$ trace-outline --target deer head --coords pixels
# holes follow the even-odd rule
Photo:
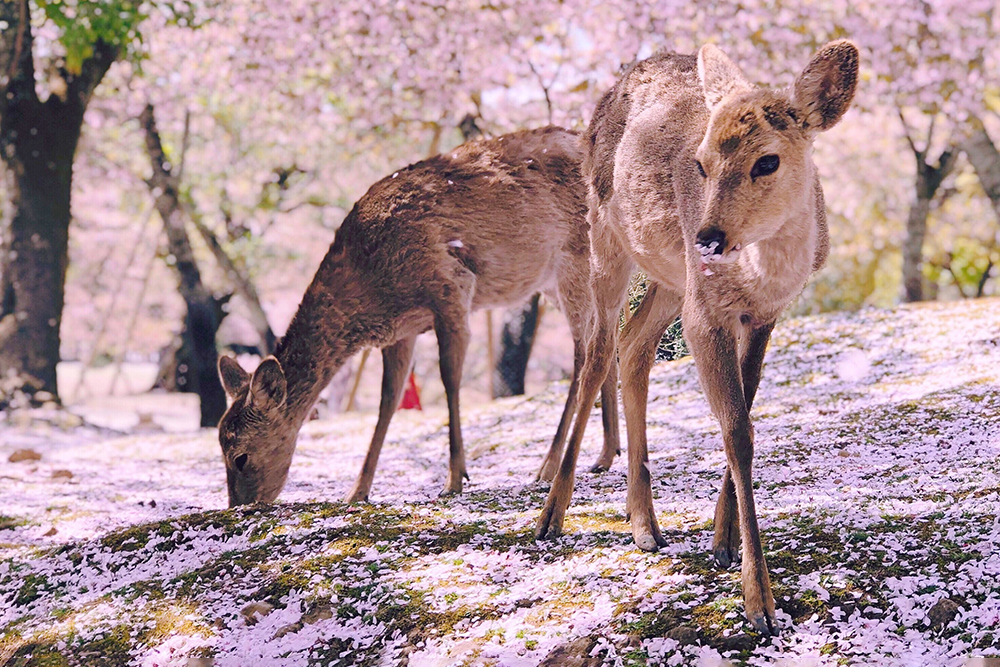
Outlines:
[[[856,88],[859,57],[857,47],[842,39],[824,46],[813,58],[789,89],[766,89],[753,86],[734,63],[713,45],[703,45],[698,54],[698,72],[710,116],[705,136],[697,150],[694,168],[705,181],[705,211],[694,242],[701,257],[701,272],[712,276],[711,264],[734,262],[743,247],[776,235],[790,218],[803,214],[814,195],[814,169],[811,158],[812,141],[818,133],[834,126],[850,106]]]
[[[277,497],[285,483],[292,458],[298,427],[290,418],[286,409],[287,385],[284,373],[278,361],[273,357],[266,357],[252,374],[246,372],[231,357],[220,357],[218,365],[223,385],[232,402],[219,423],[219,439],[227,472],[227,482],[230,507],[257,502],[271,502]]]

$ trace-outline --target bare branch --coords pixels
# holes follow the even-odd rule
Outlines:
[[[903,130],[904,135],[911,149],[921,163],[925,158],[925,153],[918,149],[912,137],[912,133],[906,120],[901,107],[897,105],[896,108]]]
[[[177,172],[176,176],[178,183],[182,182],[183,174],[186,160],[186,156],[189,145],[190,131],[190,118],[191,116],[190,109],[185,109],[184,124]]]
[[[988,261],[987,267],[981,275],[977,285],[976,296],[977,298],[981,298],[984,294],[985,287],[991,276],[991,271],[994,265],[992,257]]]

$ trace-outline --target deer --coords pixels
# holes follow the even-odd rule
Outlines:
[[[583,154],[577,132],[551,127],[465,143],[453,151],[409,166],[375,183],[347,214],[274,354],[263,359],[251,375],[229,356],[219,357],[218,372],[231,403],[218,424],[218,434],[226,470],[230,506],[275,500],[286,483],[300,428],[334,373],[355,353],[365,347],[381,348],[383,371],[377,423],[359,476],[346,502],[367,502],[383,443],[409,374],[417,335],[433,328],[436,334],[449,418],[449,473],[443,494],[461,493],[467,474],[460,420],[459,389],[470,335],[469,314],[483,308],[520,304],[540,291],[566,314],[574,345],[574,368],[562,417],[537,477],[549,481],[554,476],[574,411],[593,314],[585,190],[580,170]],[[616,370],[611,368],[603,385],[604,447],[593,470],[608,469],[619,449]]]
[[[538,540],[560,535],[573,490],[575,464],[591,405],[618,348],[628,456],[626,512],[636,545],[647,552],[667,545],[654,513],[646,433],[646,409],[650,371],[659,338],[679,314],[707,403],[720,424],[727,463],[714,516],[713,556],[724,569],[741,558],[741,578],[747,620],[761,634],[777,634],[773,595],[758,528],[751,475],[755,432],[749,415],[761,377],[765,352],[775,321],[827,259],[829,244],[823,192],[811,154],[815,137],[837,124],[850,106],[856,89],[859,55],[853,43],[842,39],[823,46],[787,89],[756,87],[718,47],[706,43],[695,56],[662,51],[629,67],[599,103],[585,135],[584,177],[587,183],[596,321],[589,339],[576,420],[560,466],[535,527]],[[638,267],[649,277],[650,287],[618,339],[618,318],[630,279]]]

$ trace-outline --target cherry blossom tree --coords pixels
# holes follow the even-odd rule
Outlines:
[[[922,256],[934,257],[950,239],[927,227],[957,219],[939,203],[971,169],[957,154],[971,155],[971,135],[979,138],[980,155],[990,156],[973,122],[997,117],[983,101],[997,63],[996,13],[988,0],[868,1],[806,0],[635,3],[624,0],[564,0],[557,2],[468,3],[463,0],[397,0],[391,3],[289,1],[264,4],[237,0],[198,7],[199,29],[175,25],[158,9],[145,15],[142,71],[127,60],[111,70],[91,107],[88,147],[99,165],[129,145],[142,154],[138,115],[147,100],[154,103],[166,154],[177,154],[187,116],[192,130],[180,195],[200,224],[213,232],[244,274],[261,278],[262,300],[282,289],[297,290],[348,208],[370,183],[396,168],[461,142],[460,120],[469,114],[487,135],[548,123],[583,128],[600,95],[613,83],[622,65],[664,47],[690,53],[707,40],[719,43],[754,81],[787,85],[815,48],[832,38],[851,37],[862,47],[863,69],[857,107],[839,128],[816,147],[827,193],[835,244],[828,270],[810,287],[808,308],[847,307],[885,295],[885,284],[898,285],[900,255],[906,255],[907,293],[916,296]],[[144,197],[149,162],[126,165],[136,188]],[[279,331],[291,308],[272,299],[267,312]],[[59,24],[39,18],[60,50]],[[989,167],[980,178],[989,193]]]

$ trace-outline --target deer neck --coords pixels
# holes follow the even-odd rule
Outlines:
[[[783,309],[792,298],[799,293],[811,273],[819,237],[815,206],[811,200],[804,200],[800,209],[790,213],[777,234],[748,246],[739,261],[744,273],[756,284],[756,290],[770,299],[778,309]]]
[[[297,428],[305,421],[324,388],[328,385],[334,374],[358,351],[369,343],[365,335],[360,309],[365,300],[358,295],[357,282],[345,262],[338,261],[332,249],[328,254],[307,291],[284,337],[279,341],[275,354],[284,372],[287,385],[286,413],[290,422]]]

